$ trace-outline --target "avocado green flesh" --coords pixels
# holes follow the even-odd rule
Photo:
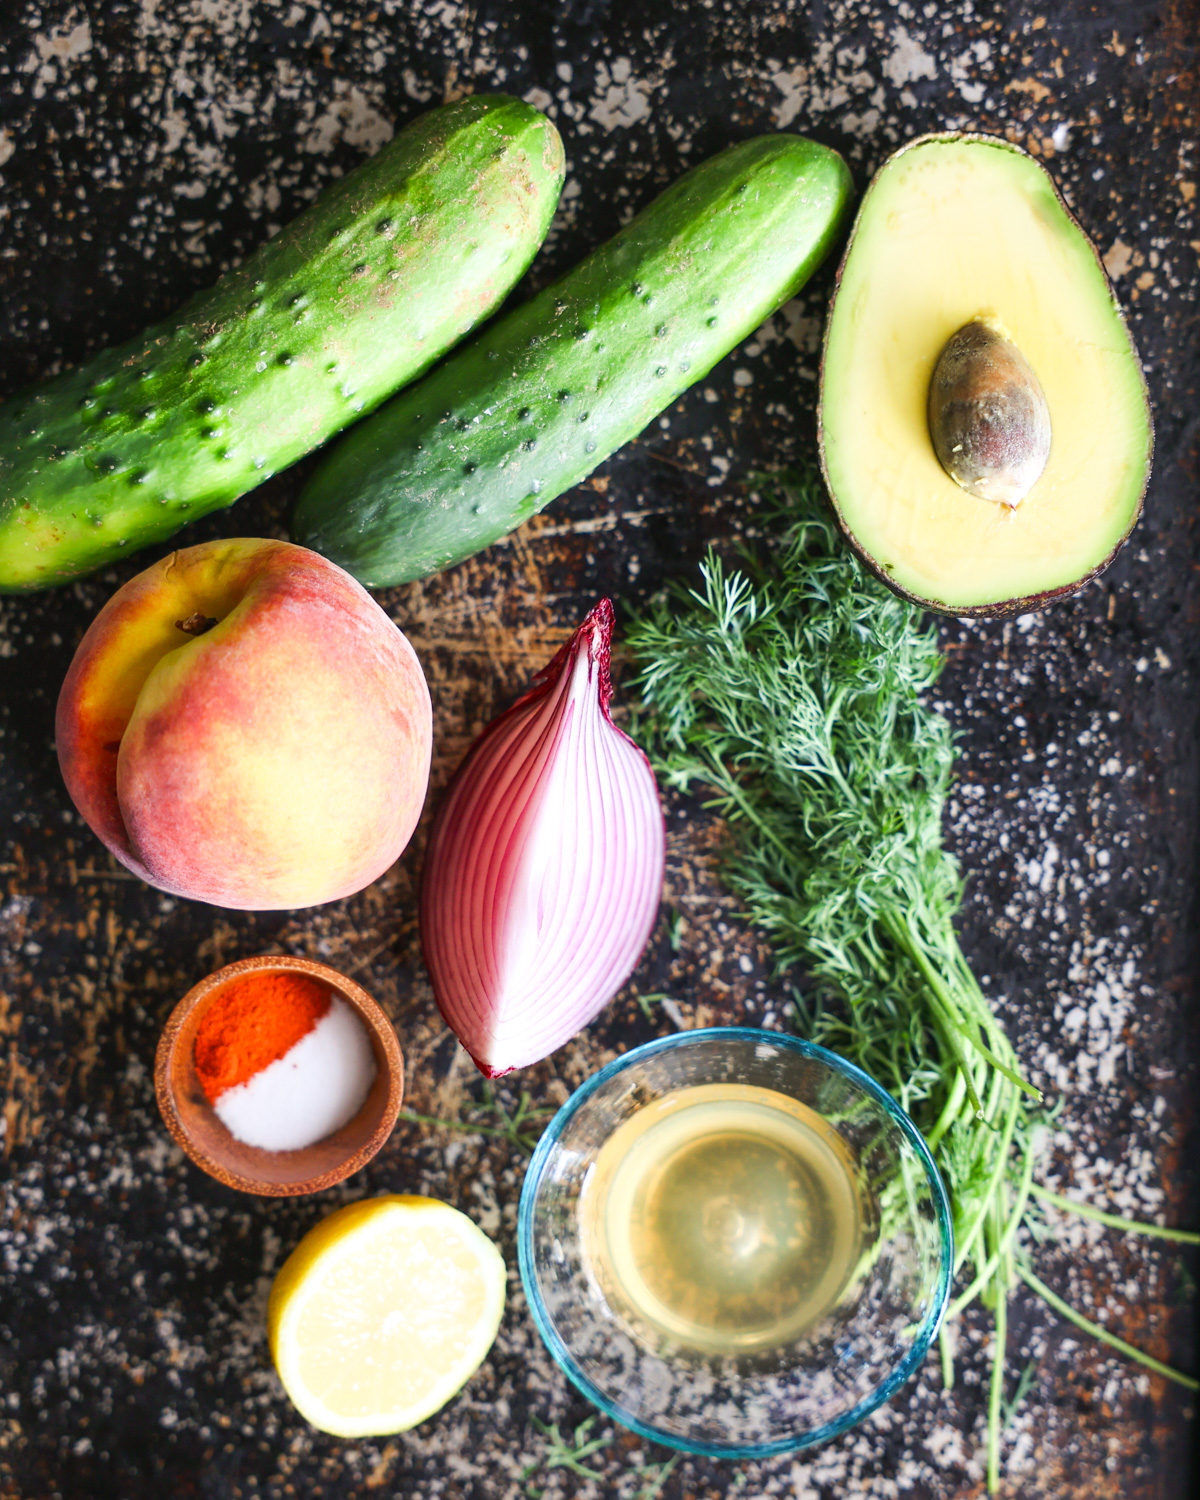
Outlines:
[[[1144,380],[1131,340],[1094,249],[1064,206],[1044,168],[1009,144],[985,138],[930,137],[904,148],[882,168],[863,200],[842,267],[826,336],[820,407],[822,460],[838,521],[858,551],[898,592],[929,607],[952,613],[1000,614],[1072,591],[1108,563],[1137,520],[1149,470],[1152,436]],[[965,492],[940,466],[928,428],[927,403],[933,370],[950,335],[976,319],[991,322],[1015,345],[1038,378],[1049,409],[1051,444],[1046,467],[1018,505],[1009,507]]]
[[[423,371],[496,307],[527,268],[547,230],[563,180],[563,149],[553,125],[532,107],[504,96],[477,96],[423,115],[211,289],[196,296],[171,320],[0,406],[0,592],[37,589],[77,576],[172,534],[185,523],[234,500],[353,421]]]
[[[293,529],[296,540],[327,555],[368,585],[385,586],[421,577],[459,562],[496,541],[580,480],[637,433],[797,290],[829,252],[852,191],[848,170],[836,152],[797,137],[778,136],[747,141],[696,167],[660,196],[615,237],[555,284],[509,314],[346,437],[318,469],[300,498]]]

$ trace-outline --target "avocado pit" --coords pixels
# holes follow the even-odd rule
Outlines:
[[[1020,350],[1003,333],[978,319],[959,328],[945,343],[935,367],[928,394],[928,425],[937,457],[948,475],[969,494],[1012,507],[1019,506],[1042,474],[1051,450],[1050,412],[1039,380]]]

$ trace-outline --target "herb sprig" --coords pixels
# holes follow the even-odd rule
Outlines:
[[[732,838],[722,877],[773,946],[781,972],[799,963],[815,982],[814,996],[795,1005],[804,1034],[858,1063],[901,1101],[934,1151],[952,1199],[957,1274],[970,1262],[971,1280],[950,1308],[956,1316],[977,1298],[995,1314],[997,1337],[989,1394],[988,1480],[996,1488],[1003,1418],[1007,1297],[1019,1279],[1036,1285],[1016,1238],[1028,1205],[1039,1139],[1041,1094],[1021,1075],[1019,1063],[960,949],[953,922],[962,900],[961,870],[942,842],[942,816],[956,756],[951,726],[924,701],[943,665],[935,628],[860,569],[826,514],[816,479],[796,477],[764,487],[772,557],[765,563],[746,551],[742,568],[731,571],[710,552],[698,591],[676,585],[629,632],[658,771],[667,785],[685,792],[704,788],[707,805],[727,820]],[[954,1382],[950,1346],[943,1330],[941,1349],[945,1383]]]
[[[490,1083],[485,1081],[482,1086],[482,1100],[470,1102],[469,1111],[471,1115],[485,1118],[453,1119],[424,1115],[405,1107],[400,1110],[400,1117],[415,1123],[472,1135],[494,1137],[506,1140],[524,1155],[531,1156],[547,1120],[556,1112],[553,1106],[535,1106],[528,1091],[523,1091],[515,1108],[511,1114]]]

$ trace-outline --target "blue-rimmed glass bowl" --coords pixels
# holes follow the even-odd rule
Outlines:
[[[616,1421],[657,1443],[720,1457],[759,1457],[804,1447],[842,1433],[884,1402],[915,1372],[936,1333],[949,1296],[953,1251],[949,1204],[940,1176],[920,1135],[897,1103],[864,1072],[821,1047],[775,1032],[739,1027],[690,1031],[646,1044],[611,1063],[581,1086],[551,1121],[534,1154],[522,1189],[518,1228],[519,1264],[530,1311],[549,1350],[581,1393]],[[608,1294],[587,1255],[579,1205],[603,1145],[631,1116],[683,1088],[716,1083],[746,1084],[779,1092],[815,1111],[836,1132],[852,1164],[863,1215],[856,1262],[837,1300],[810,1326],[765,1357],[743,1358],[684,1351],[639,1329]]]

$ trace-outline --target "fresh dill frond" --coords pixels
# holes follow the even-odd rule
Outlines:
[[[532,1156],[547,1120],[556,1112],[554,1107],[533,1106],[530,1094],[524,1090],[511,1115],[491,1083],[483,1082],[481,1100],[470,1102],[469,1114],[485,1118],[452,1119],[424,1115],[405,1107],[399,1111],[400,1117],[415,1123],[468,1134],[494,1137],[506,1140],[526,1156]]]
[[[601,1477],[600,1471],[584,1461],[613,1443],[612,1433],[596,1438],[588,1436],[598,1419],[595,1415],[580,1423],[568,1437],[562,1434],[557,1423],[546,1424],[534,1415],[530,1420],[545,1439],[545,1451],[541,1458],[522,1471],[522,1478],[526,1483],[528,1494],[533,1492],[528,1482],[531,1476],[541,1470],[548,1471],[559,1468],[591,1480]]]
[[[710,553],[697,591],[677,588],[635,625],[629,637],[660,771],[667,786],[699,790],[729,825],[733,840],[722,875],[772,945],[781,970],[799,963],[838,1003],[818,1001],[807,1013],[806,1032],[854,1061],[889,1087],[937,1144],[954,1201],[959,1242],[979,1231],[982,1203],[996,1174],[997,1136],[1016,1131],[1022,1095],[1039,1096],[1020,1076],[1014,1056],[958,947],[952,923],[963,896],[960,870],[942,841],[942,816],[956,758],[951,727],[924,700],[943,666],[936,633],[917,612],[866,575],[843,546],[811,483],[800,481],[776,507],[772,555],[765,563],[748,553],[735,572]]]
[[[926,701],[943,663],[934,627],[860,568],[829,518],[816,477],[791,475],[762,483],[768,555],[745,550],[735,570],[710,551],[698,590],[675,585],[627,633],[645,708],[638,723],[666,786],[699,793],[730,830],[721,876],[772,946],[780,973],[799,965],[816,987],[795,1004],[803,1034],[858,1064],[899,1100],[930,1143],[954,1209],[956,1274],[969,1262],[972,1275],[950,1309],[956,1316],[978,1297],[994,1314],[998,1339],[989,1395],[988,1482],[997,1487],[1002,1425],[1007,1297],[1019,1278],[1043,1290],[1015,1250],[1018,1226],[1043,1231],[1029,1198],[1044,1113],[960,948],[953,924],[964,890],[959,866],[943,843],[942,816],[956,761],[952,728]],[[948,1341],[942,1342],[945,1383],[954,1381]]]

